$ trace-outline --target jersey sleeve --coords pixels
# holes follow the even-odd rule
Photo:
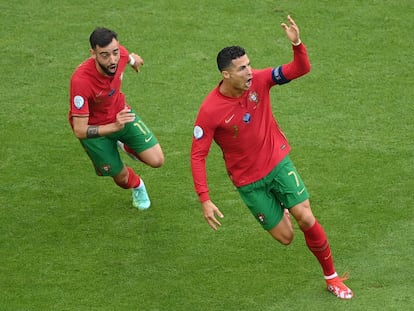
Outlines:
[[[77,76],[73,76],[70,83],[70,116],[87,117],[89,116],[89,105],[88,100],[89,96],[87,87],[88,83],[81,78]]]
[[[272,74],[273,81],[277,84],[281,85],[289,82],[294,79],[298,78],[308,73],[311,67],[309,59],[305,45],[303,43],[297,46],[293,46],[293,59],[290,63],[282,65],[273,69]]]
[[[120,51],[120,60],[118,66],[120,71],[122,72],[124,71],[126,66],[128,65],[129,61],[129,53],[127,49],[122,45],[120,43],[119,47]]]
[[[214,134],[214,126],[211,121],[214,118],[210,118],[206,112],[201,108],[199,112],[194,125],[193,136],[191,151],[191,168],[195,191],[199,197],[200,203],[209,200],[209,191],[207,183],[206,164],[206,159],[211,146]]]

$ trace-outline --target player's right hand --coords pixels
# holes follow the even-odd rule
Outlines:
[[[208,201],[202,202],[203,214],[205,219],[210,227],[214,230],[218,230],[218,227],[222,224],[217,220],[216,215],[221,218],[225,217],[224,216],[217,207],[211,200],[206,200]]]

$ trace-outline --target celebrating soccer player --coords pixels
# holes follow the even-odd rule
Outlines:
[[[132,203],[137,208],[142,210],[150,208],[150,200],[143,181],[131,167],[125,166],[120,157],[117,146],[133,158],[155,168],[164,165],[164,156],[162,150],[155,136],[127,102],[124,94],[120,90],[124,71],[128,63],[137,73],[143,64],[143,59],[138,55],[134,53],[129,54],[126,48],[119,43],[117,35],[114,31],[104,28],[96,28],[90,36],[91,57],[78,66],[72,76],[70,84],[70,103],[69,120],[75,135],[79,140],[94,165],[96,172],[99,176],[111,176],[118,186],[127,189],[132,189]]]
[[[219,145],[223,153],[226,168],[232,182],[236,186],[241,197],[253,215],[266,231],[276,240],[285,245],[292,243],[294,234],[290,214],[295,219],[304,235],[307,246],[316,257],[322,268],[327,289],[339,298],[352,299],[353,293],[343,282],[344,278],[339,277],[334,267],[330,246],[323,228],[314,216],[310,207],[308,192],[297,170],[289,157],[290,146],[285,136],[274,118],[270,101],[270,90],[273,86],[286,84],[310,71],[310,63],[305,45],[301,41],[298,28],[293,19],[288,15],[289,25],[282,23],[282,27],[291,43],[293,51],[293,59],[290,63],[271,68],[258,70],[251,67],[250,61],[244,49],[238,46],[226,47],[218,53],[217,64],[222,77],[221,81],[207,96],[200,107],[195,123],[191,154],[191,165],[195,188],[202,206],[204,216],[208,224],[215,230],[221,225],[217,217],[223,217],[222,213],[210,199],[206,173],[206,160],[213,140]]]

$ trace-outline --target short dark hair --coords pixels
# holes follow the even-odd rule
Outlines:
[[[232,64],[232,60],[236,59],[246,54],[245,50],[242,47],[238,46],[231,46],[223,48],[218,54],[217,57],[217,65],[220,72],[224,70],[230,66]]]
[[[92,49],[96,49],[96,46],[104,47],[110,44],[114,38],[117,40],[117,33],[109,29],[102,27],[97,27],[91,34],[89,38],[90,44]]]

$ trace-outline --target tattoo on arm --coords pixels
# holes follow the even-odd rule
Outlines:
[[[86,134],[87,138],[94,138],[99,137],[98,126],[89,126],[87,129]]]

